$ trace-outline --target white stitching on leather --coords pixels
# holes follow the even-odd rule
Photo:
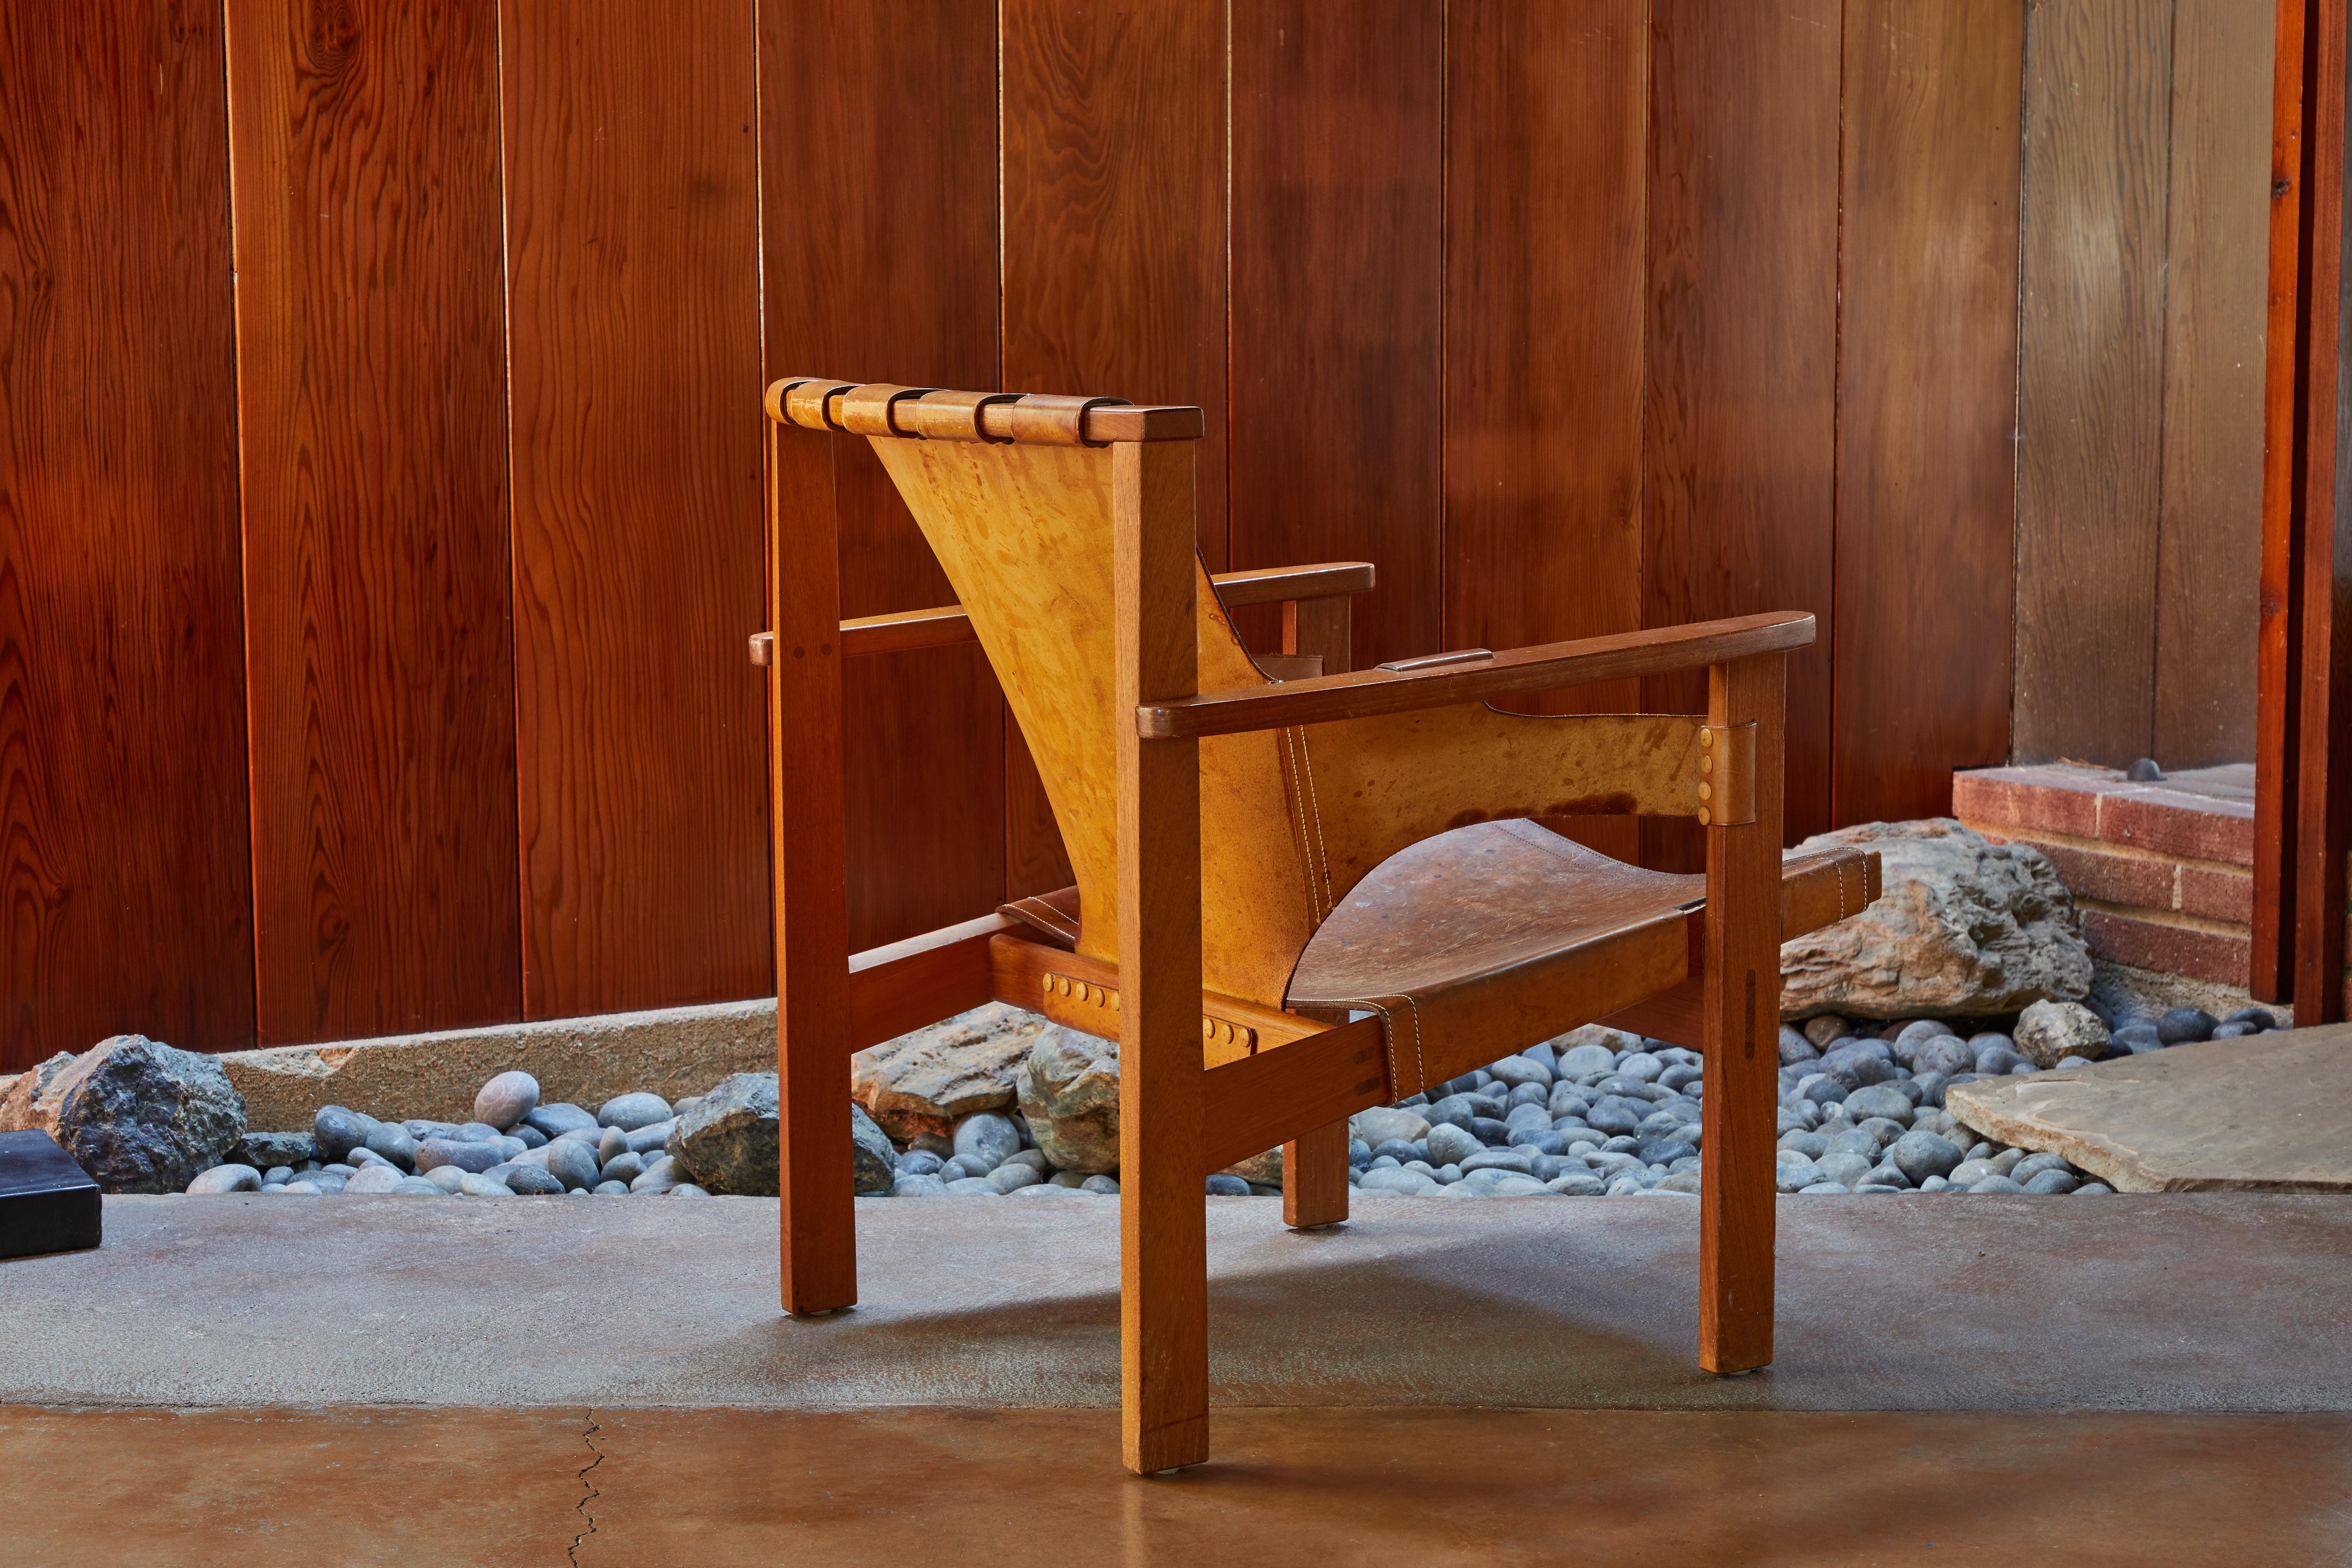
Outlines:
[[[1313,809],[1316,854],[1321,864],[1324,898],[1327,913],[1337,905],[1328,865],[1328,849],[1324,844],[1319,812],[1319,796],[1315,790],[1311,759],[1303,727],[1297,731],[1300,753],[1306,759],[1307,766],[1304,772],[1307,798]]]
[[[1307,822],[1307,798],[1313,788],[1310,767],[1298,754],[1304,740],[1295,727],[1285,727],[1280,732],[1295,784],[1294,798],[1301,836],[1301,849],[1309,879],[1307,890],[1312,914],[1318,923],[1330,913],[1330,901],[1318,890],[1317,843]],[[1328,869],[1322,874],[1323,893],[1328,893]]]
[[[1412,1092],[1421,1093],[1427,1089],[1425,1062],[1423,1056],[1417,1003],[1411,994],[1402,996],[1412,1013],[1415,1030],[1415,1042],[1417,1082]]]

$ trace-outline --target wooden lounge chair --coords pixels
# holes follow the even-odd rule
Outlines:
[[[1859,909],[1877,894],[1876,858],[1843,851],[1782,866],[1783,658],[1813,638],[1810,615],[1771,614],[1495,653],[1476,649],[1349,671],[1346,597],[1372,582],[1360,563],[1208,578],[1194,550],[1195,408],[788,378],[767,392],[772,442],[868,437],[961,599],[959,607],[842,623],[831,513],[771,494],[772,631],[753,638],[753,659],[770,665],[782,1152],[782,1305],[794,1315],[836,1311],[856,1300],[847,1100],[851,1052],[995,998],[1119,1041],[1124,1462],[1152,1473],[1207,1458],[1204,1175],[1283,1143],[1286,1220],[1304,1228],[1347,1216],[1347,1119],[1596,1018],[1704,1051],[1700,1363],[1726,1373],[1770,1360],[1780,942]],[[977,637],[1034,753],[1076,874],[1076,888],[894,946],[852,956],[845,942],[842,658]],[[1711,676],[1707,715],[1529,717],[1486,705],[1522,693],[1702,666]],[[1539,820],[1600,813],[1692,816],[1706,829],[1706,875],[1671,876],[1615,862],[1549,830]],[[1286,650],[1254,661],[1226,619],[1232,605],[1284,602]]]

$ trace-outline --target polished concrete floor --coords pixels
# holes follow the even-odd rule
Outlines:
[[[1307,1236],[1286,1231],[1273,1199],[1210,1200],[1212,1384],[1222,1405],[1963,1410],[2352,1411],[2352,1197],[2176,1194],[2087,1198],[1898,1196],[1780,1201],[1776,1363],[1753,1377],[1717,1380],[1696,1369],[1696,1201],[1360,1199],[1350,1225]],[[379,1405],[1109,1407],[1118,1402],[1116,1204],[1079,1194],[1065,1200],[860,1203],[861,1306],[837,1318],[795,1321],[777,1313],[777,1206],[773,1200],[113,1198],[101,1250],[0,1263],[0,1324],[41,1326],[0,1340],[0,1403],[166,1406]]]
[[[1352,1565],[1674,1564],[1705,1568],[2062,1563],[2072,1568],[2301,1568],[2345,1562],[2352,1545],[2352,1420],[2341,1415],[2071,1415],[1254,1408],[1215,1418],[1216,1461],[1165,1480],[1128,1478],[1103,1462],[1117,1445],[1116,1415],[1097,1411],[429,1411],[409,1410],[58,1413],[0,1408],[0,1504],[9,1563],[285,1568],[348,1564],[1000,1564],[1134,1568],[1215,1563]]]
[[[859,1205],[863,1304],[829,1321],[779,1318],[772,1201],[110,1199],[104,1248],[0,1265],[0,1563],[33,1565],[632,1563],[1148,1564],[1759,1563],[2352,1564],[2352,1198],[2224,1194],[2082,1199],[1898,1197],[1780,1203],[1778,1361],[1759,1374],[1717,1381],[1695,1369],[1696,1205],[1673,1200],[1362,1203],[1346,1228],[1297,1237],[1264,1199],[1211,1202],[1213,1463],[1164,1480],[1129,1479],[1117,1467],[1116,1205],[1101,1200]]]

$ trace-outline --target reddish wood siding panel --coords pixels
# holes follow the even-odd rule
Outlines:
[[[2011,689],[2021,104],[2024,10],[2011,0],[1850,0],[1846,18],[1837,576],[1834,816],[1841,824],[1949,815],[1953,770],[2007,761]]]
[[[1133,401],[1201,405],[1208,429],[1197,450],[1197,510],[1202,551],[1213,571],[1227,563],[1225,177],[1226,45],[1223,6],[1215,0],[1003,0],[1003,381],[1009,390],[1121,395]]]
[[[1838,0],[1655,0],[1649,185],[1650,283],[1645,434],[1644,625],[1658,626],[1767,610],[1802,610],[1819,617],[1816,644],[1788,660],[1785,830],[1790,841],[1829,826],[1832,539],[1841,38]],[[1696,869],[1699,836],[1682,823],[1644,823],[1644,861]],[[1702,675],[1643,682],[1643,707],[1657,711],[1703,711],[1706,690]]]
[[[1472,0],[1449,5],[1446,200],[1444,647],[1512,647],[1640,628],[1649,63],[1647,0],[1622,0],[1571,10],[1508,0]],[[1641,702],[1636,680],[1517,699],[1508,706],[1529,712],[1630,712]],[[1575,836],[1622,859],[1635,857],[1635,826],[1626,818],[1579,820]]]
[[[233,0],[227,31],[245,518],[258,1035],[266,1045],[447,1027],[520,1017],[520,999],[495,7],[486,0],[315,10],[289,0]]]
[[[541,1018],[770,994],[772,973],[761,676],[744,658],[745,637],[763,625],[757,111],[752,16],[736,0],[697,0],[658,8],[559,0],[508,0],[502,10],[516,620],[517,737],[524,908],[523,993],[525,1016]]]
[[[251,1042],[253,997],[226,142],[216,13],[160,1],[111,5],[0,7],[0,1070],[13,1070],[120,1032],[141,1032],[186,1048],[222,1049]]]
[[[767,377],[801,373],[973,389],[998,385],[997,56],[993,10],[952,0],[922,0],[887,10],[766,1],[760,12],[767,288]],[[1005,879],[1004,729],[1000,695],[976,647],[849,660],[845,668],[851,947],[876,946],[984,912],[1002,897]],[[838,512],[844,616],[878,614],[953,602],[942,572],[864,439],[783,442],[787,492]]]
[[[2248,760],[2254,754],[2260,526],[2269,197],[2269,114],[2274,19],[2263,5],[2243,0],[2175,0],[2166,295],[2163,488],[2156,606],[2157,652],[2152,754],[2168,770]]]
[[[1231,560],[1236,570],[1350,558],[1374,562],[1380,585],[1354,602],[1351,626],[1355,667],[1440,649],[1441,284],[1444,238],[1444,11],[1436,0],[1381,0],[1337,8],[1313,0],[1240,0],[1232,15]],[[1244,634],[1262,651],[1278,647],[1278,614],[1270,608],[1248,616]]]
[[[2172,0],[2048,0],[2029,12],[2019,405],[2014,756],[2024,763],[2063,756],[2119,766],[2148,752],[2153,742],[2157,553],[2162,481],[2164,281]]]

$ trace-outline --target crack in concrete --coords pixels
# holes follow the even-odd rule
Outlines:
[[[601,1464],[605,1457],[593,1442],[593,1437],[602,1428],[592,1409],[588,1414],[588,1425],[583,1438],[583,1443],[596,1458],[588,1465],[580,1469],[577,1475],[585,1494],[575,1505],[575,1511],[580,1513],[587,1524],[587,1529],[577,1535],[566,1552],[574,1567],[578,1568],[577,1550],[588,1536],[596,1532],[595,1517],[588,1511],[588,1505],[602,1494],[589,1479],[590,1473]]]

